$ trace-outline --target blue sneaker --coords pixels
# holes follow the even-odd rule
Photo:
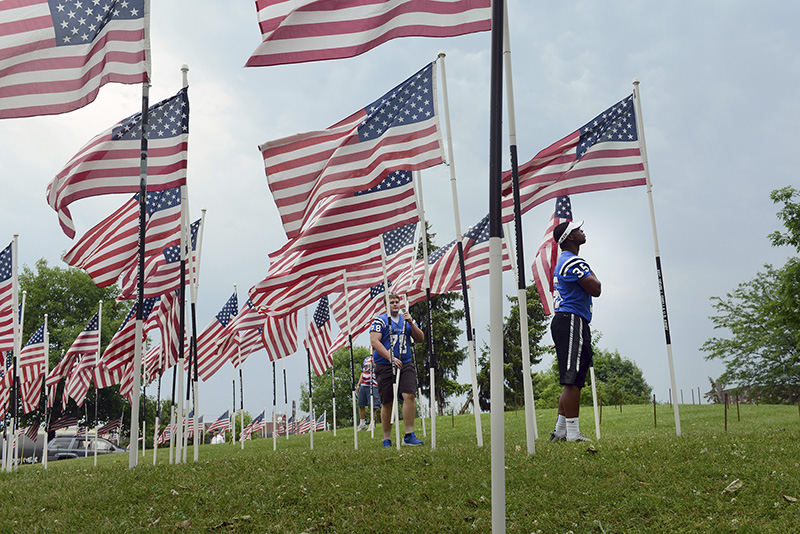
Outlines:
[[[382,446],[385,447],[391,447],[392,445],[391,440],[389,439],[384,439],[383,442]]]
[[[410,446],[420,446],[425,444],[417,438],[414,431],[403,438],[403,444]]]

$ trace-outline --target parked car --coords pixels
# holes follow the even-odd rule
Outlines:
[[[60,435],[51,440],[48,444],[48,461],[81,457],[94,455],[94,449],[95,443],[97,448],[97,454],[121,453],[127,451],[115,445],[107,439],[81,436],[73,436]]]

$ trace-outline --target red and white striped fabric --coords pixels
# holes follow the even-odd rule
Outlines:
[[[197,337],[197,367],[198,375],[201,380],[206,381],[217,372],[232,355],[231,349],[220,351],[217,341],[219,336],[227,325],[238,313],[238,296],[234,292],[220,311]]]
[[[58,214],[62,229],[71,239],[75,234],[75,228],[68,206],[74,201],[92,196],[119,193],[137,193],[140,187],[141,131],[141,113],[137,113],[124,119],[90,140],[66,165],[47,186],[47,202]],[[187,88],[183,88],[174,96],[150,107],[148,113],[148,153],[147,186],[149,191],[158,191],[177,187],[186,183],[189,105]]]
[[[519,166],[519,182],[521,213],[552,198],[579,193],[642,185],[646,183],[643,157],[639,147],[636,113],[632,94],[606,110],[582,127],[540,152],[531,160]],[[507,171],[503,173],[502,196],[502,218],[504,223],[514,219],[514,210],[511,171]]]
[[[65,384],[65,393],[76,402],[77,406],[82,406],[95,373],[96,362],[97,360],[94,355],[83,355],[83,357],[74,365],[66,379]]]
[[[343,293],[338,296],[331,306],[334,318],[340,330],[344,335],[344,340],[346,344],[348,328],[354,337],[365,331],[369,326],[375,316],[386,311],[383,286],[376,286],[374,291],[368,288],[352,290],[348,290],[347,294]],[[338,338],[332,345],[337,345],[342,342]],[[348,302],[350,307],[349,320],[347,306]]]
[[[294,430],[294,434],[302,434],[306,433],[310,431],[311,427],[310,414],[296,423]]]
[[[297,312],[275,317],[268,316],[265,321],[262,333],[261,332],[263,344],[270,361],[275,361],[295,353],[297,350]]]
[[[413,266],[416,252],[416,231],[418,224],[414,222],[394,229],[382,234],[386,256],[386,275],[391,284],[392,288],[396,288],[403,274]],[[347,283],[349,289],[371,287],[383,282],[383,268],[382,261],[365,264],[359,264],[348,267],[347,276]]]
[[[138,302],[135,303],[104,351],[100,361],[100,366],[110,371],[116,370],[132,362],[135,348],[136,338],[136,313]],[[155,305],[159,302],[159,298],[153,299],[144,299],[144,303],[142,315],[143,323],[147,321]],[[145,337],[144,323],[141,334],[143,342]]]
[[[31,382],[37,379],[40,375],[44,373],[45,365],[45,344],[44,342],[45,328],[43,323],[33,334],[20,352],[18,361],[20,374],[20,383]]]
[[[572,220],[571,200],[567,195],[556,199],[554,212],[544,233],[543,239],[532,264],[533,277],[545,315],[551,316],[554,312],[553,289],[553,275],[559,252],[559,248],[553,237],[554,227],[561,223]]]
[[[231,430],[230,412],[227,409],[215,422],[210,423],[206,431],[208,433],[219,431],[227,431]]]
[[[435,73],[432,62],[377,100],[326,130],[304,133],[268,142],[260,146],[270,189],[278,209],[287,237],[291,239],[296,237],[321,200],[330,196],[348,196],[376,185],[388,174],[396,170],[421,170],[442,162],[442,152],[435,103]]]
[[[307,335],[305,344],[309,352],[310,363],[313,370],[318,377],[330,368],[333,362],[329,355],[329,351],[331,340],[331,328],[330,313],[327,296],[323,296],[320,300],[313,315],[312,321],[308,326]]]
[[[259,313],[257,309],[253,307],[252,302],[249,298],[244,307],[240,311],[223,329],[218,336],[216,341],[223,350],[231,343],[235,342],[235,338],[237,337],[237,333],[245,331],[262,329],[267,316]]]
[[[391,39],[410,36],[435,37],[447,37],[491,30],[491,0],[348,0],[333,2],[322,0],[257,0],[258,19],[263,41],[248,60],[246,66],[255,67],[352,57],[363,53]]]
[[[77,354],[88,354],[97,355],[99,347],[99,340],[100,336],[99,329],[99,317],[97,312],[77,337],[65,354],[69,356]]]
[[[0,252],[0,352],[14,350],[13,329],[13,314],[12,307],[14,286],[12,254],[13,242]]]
[[[139,203],[137,194],[120,208],[91,229],[62,257],[68,265],[85,270],[98,287],[106,287],[116,282],[122,272],[136,267],[138,259],[138,235]],[[167,247],[179,244],[180,240],[181,199],[179,187],[162,191],[148,192],[146,196],[146,234],[145,255],[147,259],[159,254]]]
[[[96,17],[75,17],[77,9],[64,9],[64,5],[44,0],[4,0],[0,5],[0,20],[4,21],[0,40],[0,119],[64,113],[84,106],[95,100],[101,86],[110,82],[133,84],[147,81],[149,62],[146,56],[146,27],[149,17],[143,0],[133,0],[112,3],[114,9]],[[90,24],[84,24],[85,18],[90,18]]]

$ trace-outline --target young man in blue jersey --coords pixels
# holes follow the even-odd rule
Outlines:
[[[391,447],[391,416],[395,399],[393,390],[394,384],[394,368],[400,373],[400,378],[398,392],[403,398],[402,412],[405,433],[402,444],[416,446],[424,444],[414,434],[414,421],[416,413],[415,393],[417,385],[415,364],[412,359],[411,344],[414,340],[420,342],[424,341],[424,334],[414,322],[408,310],[401,312],[401,300],[398,294],[389,294],[389,314],[384,313],[374,319],[370,328],[370,338],[381,406],[381,420],[384,437],[383,447]]]
[[[551,333],[555,345],[561,383],[564,387],[558,403],[558,416],[555,429],[551,434],[550,441],[592,441],[580,432],[579,423],[580,391],[585,384],[586,375],[592,364],[592,350],[589,324],[592,317],[592,297],[599,297],[601,293],[601,284],[585,260],[578,255],[580,246],[586,242],[586,236],[581,228],[583,221],[562,222],[554,228],[553,237],[562,250],[554,269],[554,315],[551,325]]]

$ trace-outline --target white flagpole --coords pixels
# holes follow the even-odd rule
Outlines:
[[[202,433],[200,429],[199,418],[199,400],[196,343],[197,337],[196,308],[199,286],[199,267],[201,256],[206,210],[207,209],[201,209],[201,221],[198,229],[197,244],[197,250],[196,254],[192,255],[192,276],[190,279],[190,285],[193,344],[192,348],[194,361],[192,381],[193,399],[193,407],[195,414],[195,434],[193,452],[193,458],[194,462],[199,461],[199,443],[202,442]]]
[[[45,432],[43,446],[43,450],[42,463],[45,470],[47,469],[48,437],[48,393],[46,383],[46,378],[49,372],[49,342],[48,319],[48,313],[43,316],[45,320],[44,343],[44,375],[45,379],[43,383],[44,393],[44,416]],[[98,360],[100,355],[98,354]]]
[[[348,335],[351,365],[351,389],[352,411],[353,420],[354,442],[354,450],[358,450],[358,426],[357,419],[358,415],[357,404],[357,400],[355,391],[354,360],[352,342],[351,315],[346,269],[343,273],[343,282],[345,294],[345,303],[347,323],[347,331]]]
[[[535,454],[535,440],[538,436],[531,374],[528,324],[527,293],[524,275],[521,215],[519,211],[519,196],[517,174],[517,151],[514,96],[511,63],[510,37],[508,27],[508,9],[505,7],[503,25],[503,49],[506,93],[508,117],[508,131],[514,181],[516,239],[519,264],[515,270],[518,284],[517,292],[519,308],[520,338],[525,409],[527,451],[529,455]],[[508,246],[510,252],[512,246]]]
[[[273,448],[274,451],[277,450],[277,429],[276,412],[277,392],[276,387],[277,383],[276,370],[276,365],[275,361],[272,361],[273,383],[273,395],[272,426]]]
[[[477,379],[477,363],[475,353],[471,352],[469,360],[471,383],[472,381],[473,395],[472,402],[478,441],[478,447],[483,447],[483,440],[481,416],[481,411],[479,401]],[[472,302],[473,310],[475,301],[471,284],[468,288],[469,297]]]
[[[430,297],[430,270],[428,262],[427,240],[423,199],[421,180],[419,171],[414,171],[418,205],[419,219],[422,227],[421,232],[421,237],[423,248],[423,253],[424,275],[423,286],[425,290],[428,309],[428,326],[426,334],[426,339],[429,349],[428,356],[429,362],[430,394],[430,404],[431,446],[432,450],[436,448],[436,422],[435,367],[433,348],[432,329],[432,316],[430,308],[431,304]]]
[[[20,385],[21,381],[19,373],[19,354],[21,351],[24,326],[24,318],[25,312],[27,291],[22,291],[22,304],[18,329],[18,333],[15,339],[15,353],[14,351],[15,367],[14,382],[13,386],[15,393],[13,397],[14,406],[13,407],[14,411],[13,426],[12,453],[10,457],[12,464],[10,471],[17,471],[19,466],[18,458],[19,456],[19,434],[18,429],[19,426],[17,416],[18,413],[17,408],[21,391]]]
[[[416,278],[416,269],[417,263],[416,256],[416,252],[421,233],[419,230],[419,223],[415,233],[412,250],[414,251],[411,256],[411,276],[410,287],[414,286]],[[417,387],[417,398],[420,408],[420,417],[423,433],[423,437],[427,437],[424,409],[424,404],[422,397],[419,378],[418,376]],[[407,298],[407,294],[404,294],[404,302],[405,308],[410,310]],[[374,361],[373,363],[373,372],[374,370]],[[414,363],[416,364],[416,359]]]
[[[102,311],[102,300],[99,300],[98,305],[98,334],[97,355],[95,361],[95,367],[96,367],[101,355]],[[97,462],[97,450],[98,428],[97,420],[95,420],[95,429],[94,452],[94,465],[96,468]],[[97,412],[97,405],[99,401],[99,391],[97,387],[95,387],[95,416]],[[47,315],[45,315],[45,332],[49,340],[49,333],[47,333]],[[154,449],[155,447],[155,441],[154,443]]]
[[[241,352],[241,346],[240,342],[237,346],[237,358],[239,366],[240,378],[240,427],[241,431],[239,442],[240,440],[241,449],[244,450],[244,421],[243,396],[243,389],[241,386],[242,373],[241,368],[242,363]]]
[[[399,385],[402,369],[396,369],[393,364],[394,348],[390,343],[389,353],[391,357],[390,362],[395,372],[395,379],[393,387],[393,408],[391,416],[391,421],[395,428],[396,447],[399,450],[401,446],[400,441],[399,416],[398,397]],[[383,238],[379,237],[384,293],[387,317],[391,335],[391,313],[389,303],[389,289],[386,265],[386,256]]]
[[[450,120],[445,62],[445,52],[439,52],[438,57],[441,70],[441,77],[445,123],[447,131],[448,159],[450,175],[451,194],[456,235],[456,242],[458,250],[464,308],[465,324],[469,359],[474,362],[476,358],[475,346],[472,329],[470,308],[467,292],[467,284],[464,261],[464,256],[457,190],[455,165],[453,151],[452,132]],[[475,409],[476,433],[476,442],[479,447],[483,447],[482,431],[480,417],[477,409]],[[472,382],[472,392],[475,408],[477,408],[477,381]]]
[[[331,369],[332,391],[332,404],[333,426],[333,436],[336,437],[336,407],[335,384],[335,377],[334,366],[332,363]]]
[[[286,378],[286,364],[285,359],[281,359],[282,365],[282,369],[284,386],[285,408],[285,413],[284,417],[285,425],[285,434],[287,441],[289,438],[288,415],[288,394]]]
[[[594,417],[596,433],[596,437],[599,441],[600,437],[600,428],[598,406],[596,388],[596,382],[594,370],[593,365],[589,369],[590,373],[592,394],[593,401]]]
[[[313,450],[314,442],[314,428],[316,423],[315,421],[313,409],[313,393],[311,381],[311,365],[310,348],[308,344],[309,340],[308,331],[310,324],[308,318],[308,305],[304,308],[306,331],[306,347],[308,363],[308,383],[309,391],[308,389],[309,399],[309,415],[311,422],[311,428],[309,429],[310,439],[310,450]]]
[[[677,393],[677,389],[672,349],[664,287],[662,270],[652,195],[652,182],[650,177],[641,107],[641,100],[639,90],[639,80],[635,78],[633,82],[634,88],[633,93],[636,106],[638,138],[642,154],[647,187],[647,191],[651,220],[657,273],[662,310],[669,369],[670,373],[672,400],[677,436],[681,436],[681,429]]]

